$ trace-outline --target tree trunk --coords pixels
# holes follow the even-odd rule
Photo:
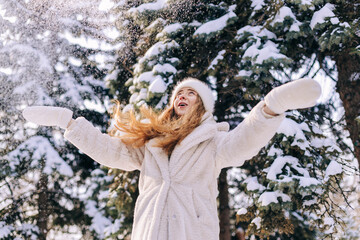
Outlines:
[[[48,180],[47,175],[42,173],[39,181],[37,185],[38,195],[38,210],[37,221],[37,225],[39,229],[39,240],[46,240],[47,235],[48,231],[48,214],[49,216],[47,189]]]
[[[227,169],[222,169],[219,178],[219,182],[218,186],[219,192],[219,209],[220,231],[220,237],[219,235],[220,240],[229,240],[231,239],[230,226],[230,215],[229,200],[229,196],[227,178]]]
[[[354,153],[360,168],[360,121],[355,119],[360,116],[360,57],[354,54],[352,56],[348,53],[341,53],[336,58],[336,63],[338,71],[338,81],[336,87],[344,106],[345,112],[346,127],[350,134],[350,137],[354,146]]]

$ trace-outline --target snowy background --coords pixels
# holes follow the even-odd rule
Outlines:
[[[227,121],[234,127],[245,118],[253,106],[274,86],[305,76],[312,77],[322,85],[323,93],[317,107],[304,111],[292,111],[288,113],[275,138],[254,158],[241,168],[228,169],[226,177],[229,186],[231,234],[235,237],[236,228],[246,229],[248,238],[263,237],[281,238],[290,235],[295,239],[320,239],[331,237],[338,239],[359,239],[358,165],[349,133],[345,130],[344,109],[336,86],[338,79],[337,63],[331,56],[331,51],[341,52],[347,41],[356,42],[360,37],[359,30],[353,29],[360,17],[343,17],[342,2],[336,4],[306,0],[285,2],[275,6],[260,0],[246,1],[243,5],[234,1],[222,2],[157,0],[133,2],[122,0],[55,1],[49,0],[0,0],[0,107],[0,144],[1,160],[0,183],[0,239],[73,239],[123,239],[130,236],[133,206],[137,195],[137,175],[101,167],[64,140],[62,129],[38,126],[24,121],[21,112],[28,105],[49,105],[66,107],[74,111],[74,117],[83,116],[104,132],[108,131],[113,98],[120,101],[124,111],[146,105],[159,109],[166,106],[173,85],[185,76],[194,76],[208,83],[213,88],[217,103],[214,117],[220,121]],[[359,72],[354,72],[350,77],[351,84],[360,80]],[[359,44],[353,51],[360,51]]]

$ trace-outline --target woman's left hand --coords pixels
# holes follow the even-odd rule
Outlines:
[[[281,114],[288,110],[295,109],[299,109],[311,107],[315,105],[317,101],[321,94],[321,88],[319,84],[315,80],[308,78],[304,78],[287,83],[281,86],[277,87],[272,90],[266,95],[264,100],[267,107],[270,111],[276,114]],[[264,109],[265,113],[267,111]]]

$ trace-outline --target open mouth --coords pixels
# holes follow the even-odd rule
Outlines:
[[[178,104],[179,107],[183,107],[187,106],[187,104],[182,102]]]

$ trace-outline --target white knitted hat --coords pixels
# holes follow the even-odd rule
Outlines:
[[[199,95],[200,96],[206,111],[212,113],[213,114],[215,101],[210,88],[207,84],[197,79],[193,78],[186,78],[177,84],[174,89],[172,93],[171,100],[171,105],[172,105],[178,92],[183,88],[185,87],[189,87],[195,90]]]

